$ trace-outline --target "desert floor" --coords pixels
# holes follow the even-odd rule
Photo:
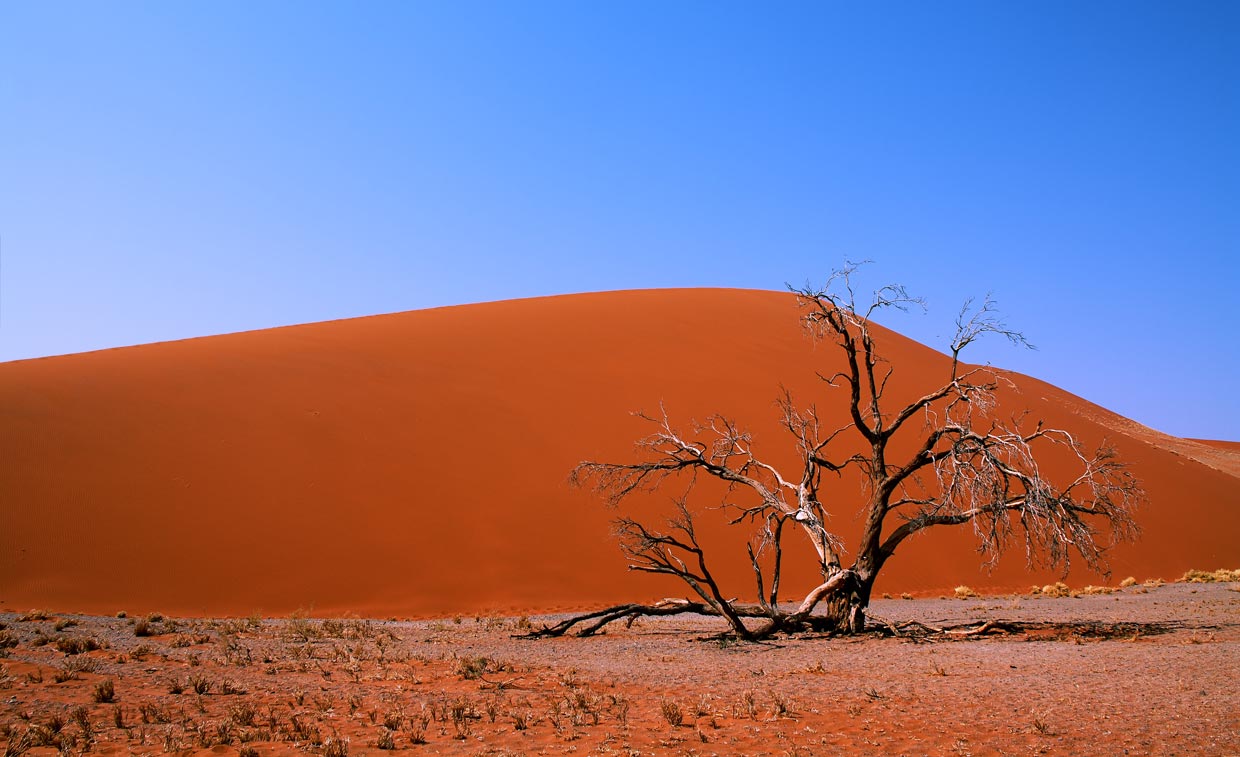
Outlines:
[[[305,752],[336,756],[379,753],[384,747],[427,754],[491,755],[582,754],[788,755],[887,754],[1240,755],[1240,584],[1135,585],[1112,594],[1073,597],[1013,596],[875,601],[872,615],[896,623],[913,619],[936,627],[987,619],[1073,623],[1057,630],[972,636],[826,638],[806,636],[762,644],[737,644],[708,638],[720,626],[707,620],[672,618],[614,627],[595,638],[517,639],[513,635],[554,618],[452,618],[441,620],[112,618],[41,612],[0,615],[0,737],[13,755],[165,753],[271,755]]]

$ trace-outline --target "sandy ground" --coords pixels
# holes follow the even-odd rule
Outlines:
[[[334,756],[378,753],[382,744],[413,753],[475,755],[559,754],[936,755],[1236,755],[1240,750],[1240,584],[1172,584],[1148,589],[1139,585],[1107,595],[1056,598],[1010,595],[963,599],[877,600],[872,614],[894,622],[913,620],[936,626],[991,618],[1075,623],[1077,630],[926,641],[906,637],[794,638],[767,644],[735,644],[706,639],[718,626],[704,620],[673,618],[614,627],[601,637],[523,640],[512,635],[553,618],[461,618],[410,622],[351,619],[133,619],[44,613],[0,615],[0,740],[7,739],[6,755],[71,753],[272,755],[305,752]],[[1118,623],[1156,624],[1164,632],[1118,630],[1114,639],[1098,639],[1089,630]]]

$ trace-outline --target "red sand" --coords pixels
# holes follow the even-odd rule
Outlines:
[[[835,354],[804,339],[791,294],[741,290],[660,290],[581,295],[445,308],[0,364],[0,606],[100,612],[158,610],[179,614],[285,614],[295,609],[387,615],[549,610],[684,593],[674,585],[625,571],[602,503],[565,483],[570,468],[582,458],[625,460],[646,428],[628,412],[664,404],[676,420],[724,411],[754,431],[760,454],[785,460],[791,447],[776,428],[773,402],[781,383],[831,417],[844,407],[824,393],[813,371],[831,372]],[[1004,397],[1005,411],[1030,411],[1092,443],[1109,436],[1142,479],[1151,502],[1139,515],[1145,538],[1113,553],[1115,577],[1177,577],[1186,569],[1240,565],[1240,449],[1165,436],[1034,379],[1011,374],[1017,388]],[[938,531],[913,540],[885,567],[878,592],[937,592],[963,582],[978,587],[1023,587],[1058,576],[1026,573],[1022,555],[1010,554],[992,575],[980,571],[968,529]],[[893,394],[911,395],[946,372],[946,357],[926,347],[884,331],[883,346],[898,370]],[[736,593],[749,596],[751,579],[741,559],[724,571]],[[858,530],[851,506],[840,504],[833,524],[849,538]],[[647,513],[668,501],[661,494],[634,504]],[[1092,574],[1073,571],[1070,583],[1102,582]],[[809,580],[793,575],[786,584],[791,595]]]
[[[348,740],[347,755],[376,756],[385,733],[404,754],[509,757],[545,755],[730,755],[796,757],[815,755],[890,755],[894,757],[1052,755],[1166,755],[1214,757],[1240,754],[1240,603],[1235,584],[1170,584],[1152,590],[1138,585],[1106,596],[1067,598],[996,596],[964,600],[875,600],[873,613],[888,620],[948,624],[1003,620],[1065,625],[1011,634],[835,638],[807,635],[773,644],[724,644],[699,638],[722,628],[720,621],[682,616],[613,625],[603,636],[532,641],[511,638],[522,624],[508,620],[339,621],[181,620],[151,624],[140,638],[134,619],[68,616],[39,619],[0,613],[0,738],[10,755],[20,755],[25,738],[38,738],[26,757],[65,755],[223,757],[247,753],[270,757],[340,754],[326,739]],[[113,681],[115,703],[97,702],[97,686]],[[66,655],[88,641],[104,648]]]

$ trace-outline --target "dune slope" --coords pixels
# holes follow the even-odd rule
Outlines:
[[[173,613],[282,614],[298,609],[388,615],[547,610],[682,593],[675,585],[628,571],[610,535],[611,513],[589,494],[567,486],[567,472],[582,458],[626,460],[646,427],[629,412],[663,406],[678,420],[722,410],[753,430],[760,452],[784,460],[790,448],[776,427],[773,403],[781,384],[829,414],[843,409],[814,376],[837,357],[802,336],[793,297],[782,293],[736,290],[657,290],[580,295],[451,307],[0,364],[0,605],[100,612],[160,610]],[[1235,535],[1240,517],[1240,453],[1233,447],[1166,437],[1037,380],[1014,375],[1005,410],[1028,410],[1093,442],[1108,436],[1135,468],[1151,499],[1140,516],[1145,538],[1113,553],[1116,575],[1175,577],[1185,569],[1240,564]],[[1054,579],[1054,574],[1027,574],[1022,555],[1012,554],[992,573],[981,572],[968,529],[940,530],[907,543],[885,569],[878,591],[938,591],[958,583],[1008,588]],[[898,369],[894,393],[909,395],[946,371],[946,357],[886,331],[881,344]],[[738,595],[751,592],[743,555],[719,555]],[[858,530],[846,491],[839,491],[835,526],[848,535]],[[634,502],[639,512],[659,513],[666,494]],[[1092,574],[1073,572],[1075,583],[1102,581]],[[810,577],[792,575],[790,590],[804,586]]]

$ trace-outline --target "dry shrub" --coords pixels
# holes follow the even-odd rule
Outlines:
[[[196,694],[203,695],[209,694],[214,684],[208,677],[202,674],[193,674],[189,676],[188,682]]]
[[[1110,587],[1103,586],[1087,585],[1080,590],[1079,594],[1090,595],[1104,595],[1113,593],[1116,590]]]
[[[532,715],[528,711],[521,710],[510,713],[514,723],[514,729],[517,731],[523,731],[527,729],[531,723],[532,719]]]
[[[970,587],[965,585],[961,585],[954,588],[955,598],[964,599],[977,597],[979,595]]]
[[[309,621],[303,611],[298,610],[291,615],[286,627],[288,634],[296,640],[303,641],[307,641],[321,637],[323,633],[321,625],[315,624]]]
[[[144,702],[139,707],[139,713],[144,724],[161,724],[170,722],[171,716],[168,711],[160,708],[149,702]]]
[[[380,729],[376,744],[377,748],[381,750],[394,750],[396,747],[393,731],[385,727]]]
[[[1120,588],[1126,588],[1135,585],[1137,582],[1135,577],[1129,576],[1124,579],[1120,583]]]
[[[455,672],[463,679],[468,680],[475,680],[480,678],[489,671],[492,663],[490,659],[484,656],[468,656],[458,659]]]
[[[233,723],[242,727],[249,727],[253,725],[257,712],[255,706],[249,702],[243,701],[230,707],[229,716]]]
[[[219,690],[222,695],[243,695],[247,693],[247,690],[243,688],[238,684],[230,679],[226,678],[221,682]]]
[[[661,712],[665,720],[673,727],[680,727],[684,722],[684,714],[682,709],[677,701],[665,699],[661,701]]]
[[[390,731],[397,731],[401,729],[405,721],[405,715],[397,709],[389,712],[384,716],[383,722],[383,726]]]
[[[345,737],[341,737],[334,735],[324,740],[322,748],[324,757],[347,757],[349,749],[349,739]]]
[[[1240,569],[1235,570],[1223,569],[1221,568],[1214,571],[1190,570],[1185,573],[1178,581],[1182,583],[1203,583],[1226,582],[1235,582],[1240,581]]]
[[[472,721],[481,717],[475,712],[471,703],[466,698],[460,698],[450,704],[450,718],[456,733],[455,738],[459,740],[465,740],[471,735]]]
[[[1059,581],[1054,584],[1049,584],[1042,587],[1040,593],[1047,596],[1059,598],[1073,596],[1073,593],[1068,585],[1061,581]]]
[[[93,698],[96,703],[113,703],[116,699],[114,682],[110,678],[96,684],[93,691]]]
[[[76,655],[102,648],[102,644],[96,639],[92,637],[58,637],[53,644],[57,650],[67,655]]]
[[[772,717],[777,719],[782,718],[792,718],[796,716],[790,700],[779,692],[771,691],[770,695],[772,699]]]
[[[71,712],[71,718],[81,731],[83,740],[89,744],[94,739],[94,727],[89,716],[89,710],[84,706],[78,706]]]
[[[411,743],[418,745],[427,743],[426,732],[430,722],[430,715],[424,712],[417,716],[409,718],[406,722],[408,732]]]
[[[79,674],[83,672],[91,672],[95,670],[97,666],[93,659],[79,656],[75,656],[66,659],[53,675],[53,680],[57,683],[61,683],[79,678]]]

